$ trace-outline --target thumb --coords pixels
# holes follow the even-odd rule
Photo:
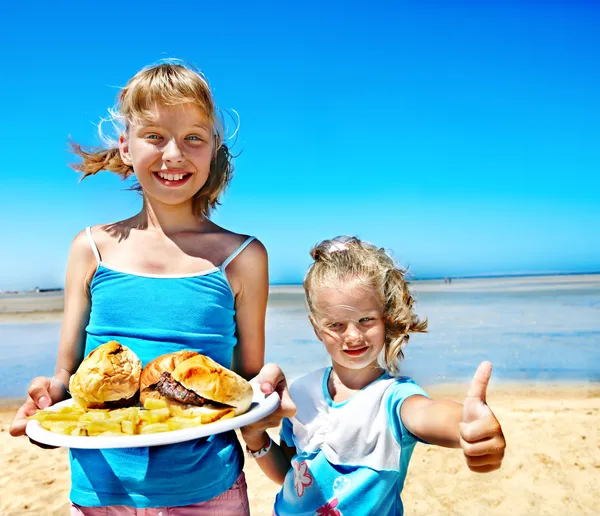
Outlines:
[[[50,392],[52,381],[49,377],[36,377],[31,383],[28,390],[28,394],[37,408],[44,409],[53,404]]]
[[[492,364],[488,361],[481,362],[476,371],[467,395],[468,398],[474,398],[479,400],[483,403],[486,403],[486,393],[492,371]]]
[[[266,394],[270,394],[278,389],[277,388],[283,381],[283,385],[285,385],[285,376],[280,367],[272,363],[268,363],[263,366],[257,376],[251,381],[260,384],[261,391]]]

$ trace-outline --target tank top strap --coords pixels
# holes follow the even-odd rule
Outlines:
[[[230,262],[238,256],[255,238],[254,236],[251,236],[244,241],[232,254],[227,257],[220,267],[221,270],[224,270]]]
[[[91,226],[87,226],[89,227],[86,227],[86,232],[90,245],[98,264],[98,266],[101,262],[100,254],[91,232]]]

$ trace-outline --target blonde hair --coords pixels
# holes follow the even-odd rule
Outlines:
[[[337,287],[341,282],[356,281],[359,285],[371,289],[380,299],[383,309],[383,315],[386,331],[385,343],[380,359],[380,366],[393,376],[399,374],[399,364],[404,356],[402,349],[409,339],[409,332],[427,332],[427,320],[419,320],[413,309],[414,300],[405,278],[406,270],[397,265],[389,254],[383,249],[355,237],[342,236],[329,240],[325,240],[314,246],[310,253],[314,261],[310,266],[303,282],[308,308],[311,314],[315,314],[317,297],[320,291]]]
[[[214,149],[207,182],[194,196],[194,213],[198,216],[206,217],[220,203],[219,198],[230,182],[233,172],[233,166],[229,149],[223,142],[223,123],[219,120],[209,85],[202,73],[190,66],[177,61],[169,60],[145,68],[134,75],[119,93],[116,107],[109,110],[109,117],[101,122],[99,126],[100,137],[107,143],[107,148],[85,148],[76,143],[71,143],[72,151],[82,158],[82,162],[70,166],[83,174],[82,179],[103,170],[115,172],[124,179],[133,175],[133,168],[122,161],[117,142],[106,138],[102,130],[102,122],[109,122],[120,132],[128,132],[131,125],[150,118],[155,105],[170,106],[191,103],[199,107],[213,127]],[[141,191],[139,184],[133,189]]]

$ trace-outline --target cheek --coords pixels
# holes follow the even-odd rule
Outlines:
[[[371,329],[368,333],[368,337],[372,344],[373,345],[379,347],[383,347],[385,340],[386,331],[385,330],[385,326],[381,325]]]
[[[146,163],[155,161],[161,154],[160,150],[157,146],[149,144],[142,142],[131,143],[130,150],[131,158],[134,163]]]
[[[336,338],[326,333],[323,333],[323,337],[322,341],[326,349],[331,352],[339,348],[339,339]]]
[[[193,159],[197,164],[198,167],[208,170],[210,167],[211,162],[213,158],[213,153],[211,147],[207,147],[193,154],[194,158]]]

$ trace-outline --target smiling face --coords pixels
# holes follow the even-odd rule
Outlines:
[[[339,288],[329,288],[320,290],[314,297],[315,303],[315,310],[310,318],[317,336],[324,344],[335,365],[340,366],[346,369],[359,370],[376,365],[377,359],[385,344],[386,327],[383,318],[383,308],[380,300],[373,290],[360,285],[353,281],[349,281],[341,284]]]
[[[206,183],[209,176],[211,163],[214,153],[214,142],[212,126],[202,110],[195,104],[188,103],[174,106],[155,106],[151,118],[131,125],[127,134],[120,137],[120,151],[123,162],[132,167],[139,183],[148,198],[166,205],[175,205],[191,203],[193,197]]]

